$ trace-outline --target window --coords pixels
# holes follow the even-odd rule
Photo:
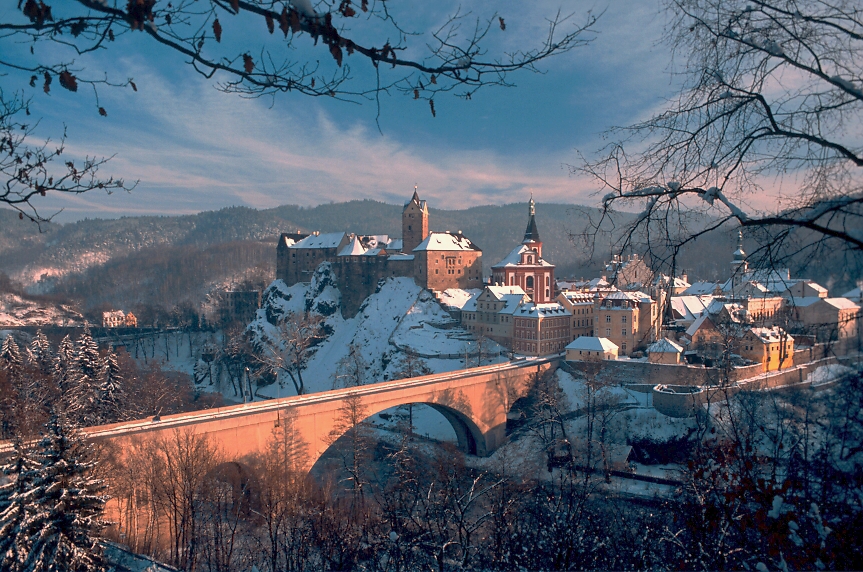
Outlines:
[[[533,276],[528,276],[526,279],[526,287],[530,289],[534,288],[534,280]]]
[[[611,335],[611,330],[610,328],[606,328],[606,337],[610,337]]]
[[[611,315],[607,315],[605,316],[606,320],[606,323],[611,323]]]
[[[627,347],[626,343],[622,343],[621,345],[621,349],[622,351],[626,351]]]
[[[625,315],[621,316],[621,323],[627,323],[627,317],[628,316]]]
[[[627,334],[628,330],[625,328],[624,327],[621,331],[621,335],[625,337],[625,336],[629,335]]]

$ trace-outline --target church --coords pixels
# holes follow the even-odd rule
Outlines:
[[[422,287],[436,292],[452,288],[473,289],[482,287],[482,250],[460,232],[429,231],[429,208],[426,200],[421,200],[416,187],[412,198],[405,204],[402,214],[402,238],[392,238],[387,235],[356,235],[343,232],[302,234],[281,233],[277,248],[276,278],[284,281],[289,286],[301,282],[308,282],[321,263],[328,262],[332,265],[342,296],[342,313],[346,316],[354,315],[365,298],[372,294],[380,280],[390,277],[411,277]]]

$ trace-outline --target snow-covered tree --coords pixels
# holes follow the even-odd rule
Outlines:
[[[60,342],[55,360],[54,373],[55,382],[59,393],[59,397],[63,402],[65,407],[69,405],[68,401],[73,387],[76,376],[76,367],[74,346],[68,334]]]
[[[38,330],[27,351],[27,356],[29,364],[40,372],[44,376],[50,376],[54,370],[54,362],[55,356],[53,351],[47,338],[41,330]]]
[[[19,348],[11,334],[8,334],[0,347],[0,368],[6,371],[10,378],[15,379],[21,375],[23,368],[23,363]]]
[[[75,413],[75,420],[83,426],[99,424],[99,415],[98,410],[100,377],[102,370],[102,360],[99,354],[98,346],[92,337],[89,327],[85,325],[84,330],[76,343],[74,351],[75,376],[71,393],[69,414]]]
[[[28,475],[23,491],[13,495],[13,499],[21,499],[24,513],[11,541],[19,562],[17,570],[29,572],[87,572],[105,570],[102,552],[97,536],[106,524],[101,517],[107,497],[103,493],[105,485],[91,474],[96,464],[93,446],[87,443],[81,433],[61,414],[53,414],[46,427],[46,434],[40,443],[33,460],[39,464]]]
[[[99,378],[98,399],[96,406],[96,415],[99,423],[109,423],[120,420],[124,417],[124,405],[126,401],[121,370],[116,354],[112,351],[108,352],[103,361]]]
[[[14,439],[14,455],[0,467],[0,472],[8,481],[0,486],[0,570],[17,571],[24,555],[18,552],[20,547],[16,542],[25,514],[25,494],[31,486],[35,465],[31,453],[21,439]]]

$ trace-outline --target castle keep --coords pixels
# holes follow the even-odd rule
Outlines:
[[[374,292],[380,280],[389,277],[411,277],[421,286],[430,290],[439,291],[451,288],[469,289],[482,287],[482,251],[460,232],[429,232],[429,209],[426,201],[420,199],[416,190],[404,207],[402,215],[402,239],[392,238],[386,235],[356,235],[343,232],[322,234],[318,232],[309,235],[283,233],[278,242],[276,276],[289,286],[301,282],[308,282],[319,265],[325,261],[332,264],[342,296],[342,311],[345,316],[354,315],[364,300]]]

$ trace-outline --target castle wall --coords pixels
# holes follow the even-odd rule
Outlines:
[[[430,290],[441,291],[451,288],[469,289],[482,288],[482,252],[477,250],[469,251],[430,251],[415,251],[415,279],[421,286]]]

